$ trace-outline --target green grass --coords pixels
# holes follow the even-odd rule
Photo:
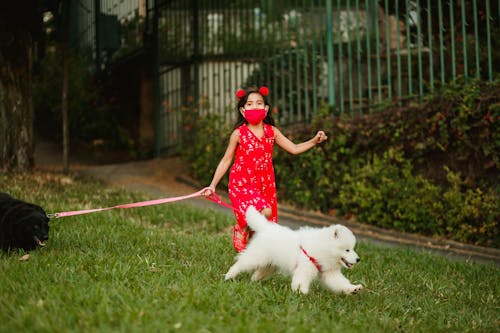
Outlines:
[[[23,251],[0,255],[0,332],[395,332],[497,332],[500,324],[500,271],[499,266],[449,260],[440,256],[404,248],[387,248],[364,242],[359,243],[357,251],[363,259],[354,269],[344,273],[353,281],[361,283],[367,287],[361,294],[348,296],[330,293],[315,282],[307,296],[291,292],[289,278],[279,275],[259,283],[252,283],[247,274],[227,283],[222,278],[233,261],[234,254],[231,244],[231,218],[213,211],[196,209],[179,204],[168,204],[158,206],[110,211],[51,220],[50,240],[45,248],[30,252],[30,260],[20,261]],[[48,173],[36,173],[21,175],[0,175],[0,189],[20,198],[40,204],[49,212],[108,206],[147,199],[146,195],[108,187],[93,181]]]

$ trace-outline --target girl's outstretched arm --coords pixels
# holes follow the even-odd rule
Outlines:
[[[274,128],[275,134],[275,141],[281,148],[290,153],[294,155],[300,154],[312,148],[317,144],[327,140],[326,134],[322,131],[318,131],[314,137],[304,142],[297,144],[294,143],[281,133],[280,129]]]
[[[225,174],[230,166],[234,157],[235,151],[237,146],[239,142],[239,130],[234,130],[230,136],[229,143],[224,154],[217,167],[212,180],[209,187],[214,193],[218,184]],[[210,193],[205,194],[209,195]]]

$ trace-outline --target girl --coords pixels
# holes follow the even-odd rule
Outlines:
[[[274,121],[270,113],[271,107],[266,98],[268,91],[266,86],[259,89],[253,87],[246,90],[239,89],[237,95],[239,101],[237,106],[238,118],[235,128],[230,137],[226,151],[217,167],[209,187],[214,193],[217,185],[229,168],[234,158],[234,163],[231,168],[229,178],[228,191],[236,217],[237,223],[234,227],[233,245],[238,253],[246,247],[249,233],[245,216],[247,208],[252,205],[271,221],[277,223],[277,205],[276,190],[272,157],[274,143],[291,154],[301,154],[327,139],[325,132],[319,131],[311,140],[296,144],[283,135],[279,129],[274,126]],[[208,189],[204,195],[211,195]]]

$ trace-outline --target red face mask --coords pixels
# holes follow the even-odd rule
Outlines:
[[[250,124],[255,125],[259,124],[261,121],[265,119],[266,115],[266,110],[264,109],[248,109],[250,110],[245,110],[244,115],[245,118]]]

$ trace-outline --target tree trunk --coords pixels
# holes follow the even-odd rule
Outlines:
[[[33,128],[33,121],[34,115],[32,97],[32,79],[33,45],[32,34],[28,31],[0,31],[0,82],[0,168],[4,170],[25,171],[33,167],[34,161]]]
[[[0,13],[0,170],[25,171],[33,167],[34,161],[34,150],[33,127],[34,115],[32,94],[32,66],[34,58],[34,50],[35,40],[41,36],[41,17],[37,0],[21,0],[20,1],[6,2]]]

